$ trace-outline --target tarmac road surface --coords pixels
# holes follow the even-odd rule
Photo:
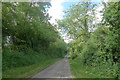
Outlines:
[[[72,78],[70,70],[70,68],[67,57],[65,55],[64,59],[62,59],[56,62],[45,69],[41,71],[32,77],[33,78]]]

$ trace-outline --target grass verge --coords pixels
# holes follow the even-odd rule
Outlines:
[[[82,65],[79,58],[77,58],[73,60],[69,59],[70,66],[71,72],[74,78],[114,78],[113,74],[110,74],[108,70],[104,68],[101,70],[100,71],[99,67],[95,67]]]
[[[20,67],[8,70],[4,71],[2,76],[4,77],[2,78],[24,78],[29,77],[33,75],[46,67],[51,64],[59,60],[61,58],[56,58],[58,59],[54,59],[46,60],[43,62],[38,63],[40,64],[36,64],[28,66]]]

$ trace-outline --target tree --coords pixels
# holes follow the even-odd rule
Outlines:
[[[94,22],[93,21],[92,19],[94,19],[94,9],[95,5],[90,2],[81,2],[76,4],[75,4],[71,6],[69,10],[65,11],[65,14],[67,15],[65,15],[63,20],[59,21],[61,20],[58,21],[59,26],[61,26],[66,31],[73,36],[75,36],[72,38],[78,38],[78,36],[82,35],[80,34],[79,33],[80,31],[84,32],[81,34],[83,35],[86,35],[87,38],[89,36],[90,28],[94,27],[94,25],[90,23]]]

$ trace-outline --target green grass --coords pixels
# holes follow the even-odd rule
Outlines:
[[[57,61],[58,60],[60,59],[58,58],[56,59],[50,59],[43,62],[43,61],[38,64],[31,65],[29,66],[19,67],[7,70],[3,72],[3,78],[24,78],[29,77],[35,74],[49,65]]]
[[[114,78],[114,74],[111,74],[109,70],[108,72],[108,69],[105,69],[103,65],[102,68],[104,69],[100,70],[102,69],[99,69],[99,67],[95,67],[82,65],[79,58],[77,58],[73,60],[69,59],[70,66],[71,72],[73,76],[73,77],[78,78]]]

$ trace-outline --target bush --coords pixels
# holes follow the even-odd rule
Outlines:
[[[38,53],[34,51],[30,50],[31,52],[28,54],[26,54],[22,52],[15,51],[13,52],[3,51],[3,71],[7,69],[13,68],[16,67],[26,66],[34,64],[40,62],[38,61],[42,61],[46,58],[45,55]]]

